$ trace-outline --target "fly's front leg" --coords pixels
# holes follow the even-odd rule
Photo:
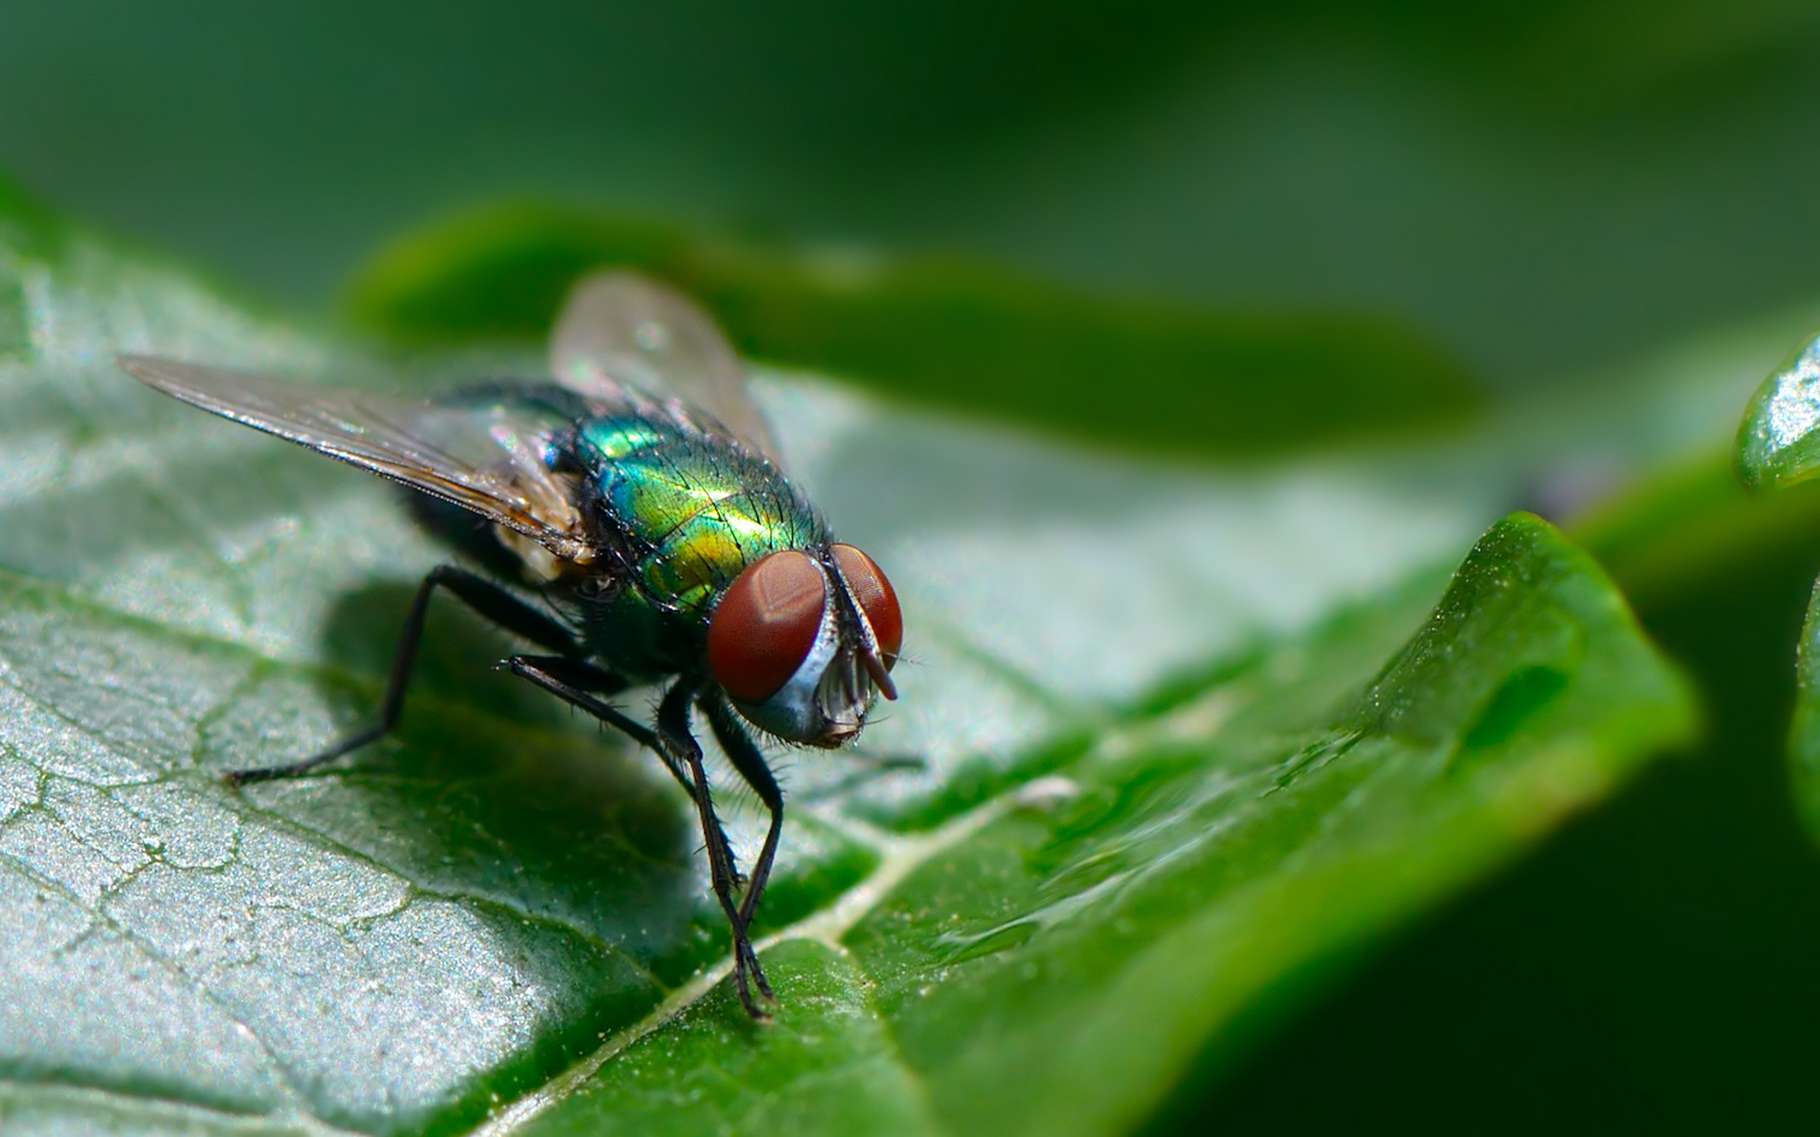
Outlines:
[[[731,849],[715,811],[700,749],[690,730],[690,708],[699,691],[689,680],[680,680],[667,692],[659,708],[655,732],[594,697],[590,692],[615,693],[626,685],[623,679],[577,660],[558,657],[514,656],[506,662],[514,673],[619,730],[656,753],[697,805],[714,891],[732,930],[736,981],[742,1003],[753,1018],[769,1017],[751,998],[748,975],[766,996],[772,994],[746,930],[750,918],[733,899],[739,875]],[[761,859],[764,874],[768,874],[770,857],[775,854],[775,827]]]
[[[614,695],[631,685],[625,678],[581,661],[562,657],[517,655],[505,660],[503,665],[517,675],[625,734],[658,756],[666,768],[693,798],[695,791],[694,784],[686,768],[657,734],[621,711],[595,698],[596,694]]]
[[[724,698],[715,697],[704,701],[704,707],[717,740],[738,772],[757,794],[769,812],[769,827],[739,909],[738,929],[749,936],[749,928],[769,879],[779,842],[783,817],[783,794],[761,752],[749,733],[737,720]],[[755,956],[752,961],[754,982],[765,996],[775,998]]]
[[[754,981],[767,996],[770,990],[749,937],[745,921],[734,898],[739,874],[731,848],[715,811],[700,748],[690,729],[690,709],[699,693],[699,686],[684,678],[670,688],[659,707],[657,729],[660,738],[675,749],[679,760],[689,769],[709,862],[712,886],[731,928],[737,992],[746,1011],[757,1020],[770,1017],[754,1000],[749,987]]]
[[[558,656],[514,655],[501,662],[500,666],[527,680],[633,738],[639,744],[656,750],[660,748],[657,738],[649,729],[594,696],[619,694],[631,684],[623,677],[580,660]]]
[[[426,619],[429,600],[437,587],[446,588],[473,610],[495,624],[550,651],[571,657],[581,654],[569,630],[553,618],[489,579],[450,564],[432,569],[421,582],[409,609],[392,663],[378,723],[313,756],[292,763],[228,772],[223,778],[236,785],[302,774],[380,739],[394,729],[400,717]]]

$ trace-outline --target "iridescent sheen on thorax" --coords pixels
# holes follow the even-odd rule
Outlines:
[[[820,517],[771,464],[732,442],[632,416],[581,418],[559,446],[558,464],[576,471],[581,509],[603,544],[615,552],[610,591],[582,609],[585,640],[603,657],[628,674],[658,674],[699,666],[713,606],[744,568],[775,551],[823,546],[829,538]]]
[[[819,517],[770,464],[733,445],[636,418],[608,417],[578,422],[572,448],[585,471],[584,510],[613,529],[635,579],[631,583],[653,604],[704,620],[713,601],[746,566],[774,551],[812,546],[827,539]]]
[[[521,412],[549,468],[574,485],[575,507],[604,556],[566,572],[549,561],[540,546],[497,525],[478,530],[467,512],[420,494],[409,495],[414,509],[431,529],[506,575],[517,576],[561,600],[592,653],[628,675],[654,676],[698,666],[713,605],[744,568],[774,551],[824,546],[830,538],[818,514],[773,465],[732,440],[707,431],[627,414],[604,415],[576,393],[553,386],[488,385],[445,395],[447,405],[484,407],[506,402]]]

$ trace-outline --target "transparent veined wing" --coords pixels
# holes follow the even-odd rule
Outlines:
[[[744,444],[776,462],[778,453],[773,436],[749,392],[746,372],[735,351],[705,312],[675,290],[632,272],[609,271],[582,278],[571,291],[551,338],[552,372],[559,381],[591,399],[610,403],[625,400],[625,386],[654,397],[676,396],[686,405],[710,415]]]
[[[532,538],[558,557],[586,563],[598,552],[584,531],[569,488],[543,462],[542,443],[547,427],[504,403],[494,406],[447,406],[343,389],[289,383],[253,373],[198,365],[160,357],[124,355],[118,361],[125,370],[149,386],[199,408],[286,439],[451,502]]]

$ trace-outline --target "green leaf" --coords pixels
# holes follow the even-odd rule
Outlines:
[[[1750,488],[1783,488],[1808,481],[1820,472],[1820,338],[1815,338],[1791,355],[1767,378],[1751,400],[1737,437],[1736,466],[1741,480]],[[1818,581],[1803,624],[1797,650],[1796,687],[1789,746],[1797,809],[1811,832],[1820,837],[1820,658],[1820,585]],[[1816,494],[1778,494],[1777,501],[1790,500],[1783,512],[1797,515],[1792,523],[1814,525],[1811,506]]]
[[[654,764],[490,671],[506,642],[456,611],[436,611],[401,734],[329,774],[232,792],[219,771],[310,752],[371,715],[405,597],[439,550],[411,530],[382,482],[150,395],[113,367],[115,350],[149,350],[361,383],[377,368],[349,345],[258,317],[177,273],[132,259],[76,229],[49,238],[23,213],[1,228],[0,429],[0,962],[0,1117],[49,1130],[425,1133],[595,1128],[639,1117],[681,1132],[772,1119],[821,1130],[1105,1132],[1143,1117],[1207,1044],[1238,1048],[1311,968],[1323,969],[1521,849],[1691,727],[1690,700],[1596,566],[1543,523],[1520,515],[1493,528],[1424,623],[1450,560],[1524,475],[1521,462],[1472,445],[1201,473],[1121,461],[926,418],[804,379],[762,381],[793,467],[840,528],[890,567],[910,617],[903,703],[867,736],[878,752],[921,755],[920,773],[876,773],[849,756],[784,755],[794,807],[762,931],[785,1001],[773,1027],[748,1023],[725,997],[725,931],[708,898],[686,805]],[[747,857],[760,831],[748,802],[723,794]],[[388,378],[426,384],[443,365],[423,364]]]
[[[1744,484],[1753,488],[1794,484],[1820,473],[1820,339],[1815,339],[1791,355],[1765,380],[1753,398],[1740,427],[1737,442],[1737,467]]]
[[[1804,620],[1798,645],[1796,668],[1796,700],[1790,734],[1790,752],[1795,783],[1796,806],[1810,832],[1820,838],[1820,581],[1816,581],[1815,590]]]
[[[1050,427],[1093,442],[1158,447],[1193,455],[1244,455],[1315,447],[1341,437],[1408,433],[1463,420],[1480,405],[1479,391],[1455,362],[1408,330],[1386,320],[1334,314],[1266,314],[1090,297],[962,258],[893,259],[857,250],[792,252],[766,244],[693,234],[676,226],[527,203],[470,213],[400,241],[376,259],[352,289],[354,312],[367,324],[406,342],[446,343],[503,336],[540,338],[575,277],[601,263],[638,265],[706,302],[747,356],[842,377],[893,395]]]

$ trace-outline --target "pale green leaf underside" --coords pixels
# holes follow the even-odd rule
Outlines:
[[[128,263],[79,235],[43,246],[0,245],[0,845],[1,1109],[8,1132],[398,1132],[538,1129],[690,1132],[782,1122],[798,1132],[1095,1132],[1142,1115],[1208,1040],[1292,969],[1326,958],[1517,847],[1687,727],[1686,699],[1593,566],[1536,521],[1499,528],[1400,663],[1369,684],[1438,595],[1439,577],[1407,574],[1463,548],[1509,484],[1350,460],[1208,475],[1129,465],[900,414],[800,379],[765,384],[786,452],[841,533],[870,549],[900,583],[910,627],[902,700],[868,746],[926,757],[925,772],[863,779],[840,757],[784,755],[796,806],[766,917],[785,1006],[775,1027],[752,1028],[710,987],[725,963],[684,804],[650,763],[487,670],[506,645],[462,616],[437,614],[405,731],[345,771],[236,795],[212,777],[221,769],[305,753],[367,717],[410,583],[435,557],[377,481],[151,396],[112,368],[112,352],[136,349],[360,382],[374,371],[337,346],[250,318],[172,273]],[[753,818],[735,803],[737,838],[750,851]]]

